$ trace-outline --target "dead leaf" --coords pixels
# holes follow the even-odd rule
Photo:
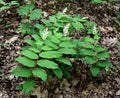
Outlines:
[[[14,42],[18,39],[18,36],[14,35],[16,36],[14,36],[8,40],[6,40],[5,44],[9,44],[8,43],[10,44]]]

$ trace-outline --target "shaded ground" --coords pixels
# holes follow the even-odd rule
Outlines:
[[[21,20],[22,20],[20,16],[16,13],[17,9],[17,7],[13,8],[10,9],[0,13],[0,43],[3,43],[0,47],[0,98],[120,98],[120,67],[117,66],[117,63],[120,62],[120,58],[116,56],[117,51],[118,53],[118,48],[116,47],[116,43],[120,38],[120,27],[116,25],[115,21],[117,12],[119,12],[120,10],[120,2],[115,3],[111,3],[92,5],[86,0],[86,1],[71,2],[71,3],[67,2],[63,3],[59,2],[55,2],[48,0],[41,0],[43,1],[36,2],[37,7],[41,8],[42,10],[47,12],[50,15],[55,13],[58,11],[62,11],[65,7],[69,7],[67,13],[78,14],[82,15],[84,17],[88,17],[88,21],[89,20],[95,21],[98,25],[100,34],[101,34],[102,38],[100,41],[101,45],[108,48],[109,52],[111,52],[111,56],[110,61],[114,64],[113,71],[118,73],[119,74],[115,75],[111,73],[109,75],[104,72],[103,73],[100,78],[93,78],[90,73],[89,70],[89,65],[85,65],[80,61],[73,62],[74,69],[71,71],[72,75],[72,77],[68,80],[65,79],[59,80],[56,78],[50,77],[47,84],[39,80],[35,89],[31,94],[27,95],[23,95],[23,91],[16,91],[15,88],[16,84],[23,82],[24,79],[11,76],[10,73],[17,65],[17,64],[14,60],[20,53],[20,49],[22,45],[23,39],[24,39],[17,30],[16,30]],[[73,37],[78,38],[78,40],[81,36],[81,32],[73,33]]]

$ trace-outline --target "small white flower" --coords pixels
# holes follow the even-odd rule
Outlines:
[[[64,15],[66,13],[68,9],[67,10],[67,6],[63,11]]]
[[[88,17],[84,17],[81,19],[88,19]]]
[[[43,32],[41,38],[42,36],[43,41],[44,40],[47,38],[48,34],[48,28],[46,28]]]
[[[68,36],[69,35],[69,31],[68,31],[70,24],[69,22],[64,28],[63,30],[64,36]]]
[[[46,18],[48,15],[48,13],[44,11],[41,13],[43,13],[43,17]]]
[[[93,34],[97,34],[97,29],[95,25],[94,24],[93,30]]]

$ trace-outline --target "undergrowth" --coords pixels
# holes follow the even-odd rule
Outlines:
[[[4,10],[8,9],[12,6],[20,4],[15,1],[12,1],[8,3],[3,0],[0,0],[0,4],[1,8],[0,6],[0,12]]]
[[[34,4],[28,4],[24,6],[20,6],[18,13],[26,18],[26,22],[20,24],[20,28],[19,29],[22,33],[23,36],[30,36],[30,38],[24,40],[24,45],[21,50],[21,55],[15,59],[19,63],[20,63],[19,67],[15,69],[12,71],[12,75],[26,78],[26,81],[22,84],[18,85],[17,88],[23,90],[25,94],[29,93],[34,87],[35,86],[35,82],[33,79],[33,77],[39,78],[44,81],[47,82],[48,77],[52,75],[53,76],[57,76],[60,80],[64,77],[68,79],[70,78],[70,71],[72,67],[74,68],[71,63],[70,58],[74,58],[74,60],[79,59],[83,60],[84,63],[90,65],[90,70],[91,74],[95,77],[99,76],[99,75],[101,71],[106,69],[107,68],[112,67],[112,63],[107,60],[111,57],[107,49],[100,46],[99,41],[100,37],[101,39],[99,32],[98,34],[97,24],[91,21],[89,21],[83,18],[79,15],[75,16],[73,15],[69,15],[62,12],[58,12],[57,14],[47,17],[47,19],[43,17],[43,15],[42,10],[38,9],[35,8]],[[82,37],[82,39],[76,39],[69,36],[74,32],[78,32],[78,34],[80,30],[85,30],[86,32],[85,36]]]

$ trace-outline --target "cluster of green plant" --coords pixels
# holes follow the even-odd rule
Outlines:
[[[18,5],[18,4],[16,1],[12,1],[8,3],[3,0],[0,0],[0,6],[1,4],[0,11],[2,11],[8,9],[12,6],[14,5]]]
[[[65,13],[59,12],[56,14],[48,17],[48,19],[43,18],[42,11],[39,9],[35,9],[35,8],[34,4],[28,4],[24,6],[20,6],[18,12],[20,15],[24,15],[27,19],[26,18],[27,22],[23,23],[20,24],[20,28],[19,29],[22,33],[24,35],[28,35],[32,37],[29,39],[24,40],[26,46],[22,47],[21,56],[17,57],[15,60],[24,66],[19,67],[12,71],[13,75],[27,78],[27,81],[26,81],[22,84],[18,86],[17,85],[17,89],[21,89],[26,93],[30,92],[33,88],[34,88],[35,84],[34,80],[31,78],[35,77],[39,78],[44,81],[46,81],[50,74],[51,75],[56,75],[60,80],[62,77],[69,78],[70,78],[70,70],[72,67],[72,63],[70,62],[70,58],[79,58],[83,59],[85,64],[89,64],[91,65],[90,70],[93,76],[98,76],[99,73],[107,67],[109,67],[113,65],[107,60],[105,59],[110,57],[109,53],[106,48],[102,48],[98,43],[99,38],[100,40],[100,36],[98,33],[97,26],[94,22],[88,21],[81,17],[80,15],[76,16],[70,15],[66,15]],[[87,36],[82,38],[82,40],[75,39],[70,37],[69,35],[71,35],[75,30],[79,32],[80,30],[84,30],[88,33],[86,33]],[[35,20],[39,21],[39,23],[34,23]]]
[[[93,76],[97,76],[101,71],[107,67],[111,67],[112,65],[113,64],[109,62],[106,58],[109,58],[110,56],[110,55],[107,49],[103,48],[98,44],[97,43],[96,41],[95,43],[96,39],[97,38],[92,39],[94,38],[84,37],[83,36],[83,40],[80,42],[79,43],[80,51],[79,53],[82,58],[84,58],[84,63],[93,65],[90,67],[90,70]]]
[[[99,3],[112,2],[113,1],[114,2],[119,0],[91,0],[91,3],[95,4]]]
[[[120,11],[117,15],[117,20],[114,21],[120,26]]]

